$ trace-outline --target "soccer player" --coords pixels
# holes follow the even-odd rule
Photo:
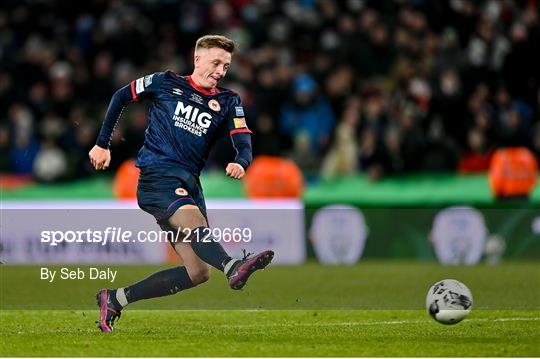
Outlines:
[[[125,306],[139,300],[170,295],[208,281],[211,265],[224,273],[231,288],[237,290],[242,288],[252,273],[267,266],[272,260],[274,253],[268,250],[251,257],[245,254],[243,259],[232,259],[217,241],[207,239],[208,227],[206,207],[199,178],[211,148],[219,137],[228,132],[237,152],[234,162],[228,163],[225,174],[235,179],[241,179],[252,159],[250,130],[246,126],[243,107],[239,96],[233,91],[216,86],[228,71],[236,44],[225,36],[209,35],[197,39],[194,55],[194,70],[190,76],[180,76],[171,71],[155,73],[138,79],[115,92],[112,98],[99,134],[96,144],[89,153],[90,161],[96,170],[106,170],[111,158],[109,147],[114,130],[126,106],[131,103],[147,99],[153,102],[149,110],[149,124],[145,134],[144,144],[139,152],[136,165],[141,169],[137,191],[137,198],[140,208],[153,215],[162,229],[176,233],[180,230],[190,234],[186,238],[171,242],[176,252],[182,259],[184,265],[158,272],[130,286],[116,289],[101,289],[97,295],[97,303],[100,308],[100,317],[98,328],[105,332],[111,332],[115,321]]]

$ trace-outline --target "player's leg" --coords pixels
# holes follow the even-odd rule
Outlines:
[[[98,292],[97,297],[97,303],[100,308],[100,317],[98,328],[105,332],[112,332],[114,323],[119,318],[123,309],[129,304],[140,300],[172,295],[195,286],[208,280],[209,274],[209,270],[208,265],[201,261],[193,252],[189,253],[190,248],[189,244],[184,244],[180,243],[175,246],[176,253],[180,254],[178,248],[182,246],[186,247],[182,252],[181,256],[184,266],[180,266],[157,272],[138,282],[126,287],[115,289],[103,289]],[[188,274],[188,266],[191,270]]]
[[[183,260],[186,265],[168,269],[155,273],[144,279],[125,288],[112,289],[103,289],[97,293],[97,303],[100,308],[100,318],[98,327],[105,332],[112,332],[115,319],[120,317],[121,310],[131,302],[174,294],[182,290],[188,289],[207,280],[209,272],[208,266],[193,254],[185,250],[181,251],[185,253]],[[194,203],[186,190],[176,190],[187,186],[181,179],[171,174],[170,169],[157,168],[141,169],[138,186],[137,197],[139,205],[143,210],[153,215],[164,231],[170,231],[176,235],[176,228],[172,228],[168,223],[168,218],[184,205]],[[175,248],[178,254],[179,249]]]
[[[246,256],[241,260],[231,258],[217,241],[200,241],[202,235],[209,232],[204,230],[208,228],[204,199],[200,185],[182,183],[182,179],[174,178],[172,183],[166,182],[168,172],[153,177],[141,171],[137,197],[141,208],[154,215],[164,230],[170,230],[178,234],[178,230],[191,229],[190,244],[175,244],[175,251],[182,257],[185,265],[158,272],[128,287],[115,290],[103,289],[97,295],[98,306],[100,307],[100,319],[98,327],[105,332],[112,332],[115,319],[120,317],[121,310],[130,303],[143,299],[147,299],[174,294],[182,290],[188,289],[204,282],[208,279],[210,272],[207,263],[224,272],[229,280],[229,285],[234,289],[241,289],[251,274],[258,269],[262,269],[269,264],[273,256],[273,252],[266,251],[250,258]],[[187,187],[190,191],[179,191],[178,185]],[[161,191],[156,191],[157,183],[165,188]],[[150,177],[148,185],[145,181],[146,177]]]
[[[231,268],[237,260],[233,259],[228,255],[219,242],[210,236],[207,221],[197,205],[188,204],[181,207],[169,218],[168,223],[172,228],[179,229],[185,229],[189,236],[183,241],[190,244],[193,251],[201,260],[221,271],[227,273],[226,268]]]
[[[185,243],[181,242],[174,245],[174,248],[176,252],[181,258],[191,280],[194,285],[198,285],[203,283],[207,281],[210,277],[210,266],[200,259],[195,253],[189,243]]]
[[[274,252],[269,250],[262,252],[250,257],[250,253],[242,259],[234,259],[229,256],[218,241],[213,238],[207,228],[207,221],[200,208],[205,209],[203,205],[199,204],[200,207],[193,205],[186,205],[177,210],[174,215],[169,218],[169,224],[174,228],[187,228],[191,229],[191,235],[187,239],[190,243],[194,253],[205,262],[211,265],[225,274],[231,288],[237,290],[241,289],[246,283],[251,274],[257,270],[263,269],[270,263],[273,258]]]
[[[210,273],[209,266],[198,257],[193,251],[190,244],[179,241],[176,243],[172,243],[175,250],[181,258],[184,265],[157,272],[142,280],[134,284],[127,287],[115,289],[102,289],[97,295],[98,306],[100,307],[100,320],[98,326],[103,332],[112,332],[115,320],[119,318],[122,310],[129,304],[140,300],[153,298],[176,294],[180,291],[191,288],[208,280]]]
[[[193,281],[188,272],[186,266],[180,266],[172,268],[166,269],[155,273],[129,286],[113,290],[109,290],[109,301],[113,309],[121,310],[129,304],[145,299],[149,299],[176,294],[180,291],[191,288],[205,281],[201,279],[204,272],[200,271],[197,275],[200,276],[195,278],[197,281]]]
[[[173,234],[171,243],[185,265],[157,272],[138,282],[126,287],[110,290],[105,289],[108,306],[113,310],[119,312],[129,304],[137,301],[175,294],[182,290],[191,288],[208,280],[210,272],[207,264],[197,256],[189,242],[193,236],[182,237],[184,233],[188,233],[197,228],[204,228],[207,221],[195,205],[187,204],[177,209],[167,222],[161,225],[162,229]],[[203,254],[206,261],[211,261],[216,256],[213,250],[205,250]],[[224,255],[231,260],[221,248],[220,256]],[[184,232],[185,228],[191,230]]]
[[[183,235],[184,231],[184,227],[174,227],[169,224],[161,226],[163,230],[168,231],[173,234],[170,239],[172,245],[176,252],[181,258],[184,265],[168,269],[154,273],[148,277],[132,285],[114,290],[109,290],[110,294],[110,303],[113,308],[120,310],[129,304],[144,299],[148,299],[175,294],[180,291],[191,288],[208,280],[210,272],[207,264],[196,255],[187,240]],[[177,211],[185,214],[183,224],[188,224],[193,223],[197,225],[205,223],[204,216],[201,221],[192,211],[179,209]],[[187,205],[180,208],[191,206]]]

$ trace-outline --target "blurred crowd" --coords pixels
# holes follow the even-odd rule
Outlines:
[[[180,74],[191,74],[194,41],[203,34],[215,33],[232,37],[240,46],[223,86],[234,88],[242,97],[253,136],[254,154],[280,155],[293,159],[305,173],[330,177],[364,172],[372,178],[417,171],[486,171],[493,151],[500,146],[527,146],[540,158],[540,32],[537,0],[459,0],[439,1],[417,0],[289,0],[143,1],[91,0],[82,2],[3,0],[0,11],[0,173],[30,175],[44,182],[92,176],[87,154],[95,140],[110,99],[116,89],[145,74],[171,69]],[[129,106],[116,130],[112,145],[113,169],[136,154],[143,142],[148,103]],[[229,139],[224,138],[211,155],[208,167],[222,167],[234,156]]]

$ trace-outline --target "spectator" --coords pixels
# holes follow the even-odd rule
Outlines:
[[[335,141],[328,154],[325,158],[322,165],[321,173],[324,178],[331,178],[342,175],[351,175],[357,172],[359,155],[357,141],[355,137],[359,120],[360,106],[360,102],[356,96],[351,96],[348,100],[341,123],[337,127],[336,132]]]
[[[465,105],[464,90],[458,72],[453,69],[447,69],[442,72],[438,79],[433,100],[430,106],[430,113],[429,115],[430,121],[440,121],[442,126],[443,133],[457,146],[465,145],[466,122],[461,119],[465,119]]]
[[[7,173],[10,168],[10,144],[9,133],[8,128],[4,126],[0,126],[0,173]]]
[[[530,42],[527,27],[522,23],[518,22],[512,25],[510,33],[510,38],[512,42],[512,49],[507,54],[504,60],[504,65],[502,73],[504,81],[507,85],[509,91],[517,97],[530,100],[534,99],[535,94],[540,84],[538,76],[538,60],[540,60],[538,45]]]
[[[484,134],[481,130],[474,128],[469,131],[468,136],[468,151],[461,159],[458,166],[458,172],[465,173],[484,172],[490,169],[489,168],[491,159],[493,153],[486,148],[486,140]]]
[[[67,170],[67,160],[63,152],[55,146],[53,142],[47,142],[42,145],[40,150],[37,154],[33,164],[34,177],[41,181],[50,182],[65,178]]]
[[[72,178],[91,175],[85,163],[90,144],[88,137],[100,123],[113,91],[140,76],[169,68],[181,72],[186,71],[194,50],[188,46],[203,33],[217,32],[230,35],[238,41],[241,49],[229,74],[231,84],[245,97],[249,125],[254,131],[255,153],[290,155],[303,161],[306,168],[318,167],[332,142],[332,152],[326,158],[323,173],[348,173],[356,169],[366,171],[374,177],[419,170],[452,170],[457,160],[485,156],[496,148],[510,144],[538,148],[534,130],[539,125],[540,63],[540,31],[537,1],[464,0],[445,2],[410,1],[385,2],[363,1],[242,1],[184,2],[179,6],[166,2],[102,2],[91,0],[79,14],[77,5],[66,10],[55,0],[46,2],[8,2],[2,5],[0,35],[0,115],[2,123],[0,147],[6,149],[3,160],[9,164],[0,170],[10,173],[31,173],[39,148],[63,151],[68,164],[65,176]],[[128,158],[138,150],[145,124],[144,105],[140,105],[121,123],[114,141],[117,161]],[[361,91],[362,99],[357,120],[352,120],[350,98]],[[229,157],[230,153],[224,152],[210,158],[209,168]],[[335,155],[340,159],[333,169],[326,165]],[[351,156],[359,162],[352,165]],[[356,155],[352,142],[357,142]],[[343,119],[334,125],[334,118]]]
[[[282,133],[291,137],[295,143],[300,144],[303,149],[306,145],[314,158],[321,155],[326,151],[334,125],[334,115],[326,98],[320,94],[316,84],[312,77],[306,74],[301,74],[295,78],[292,89],[293,95],[293,99],[285,103],[281,112],[280,126]],[[303,138],[297,142],[298,136]]]
[[[11,167],[14,173],[20,175],[31,175],[33,171],[33,164],[40,147],[39,142],[32,138],[29,132],[19,132],[16,136],[10,152],[11,162]]]

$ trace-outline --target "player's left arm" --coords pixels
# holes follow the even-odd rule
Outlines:
[[[237,152],[234,162],[228,163],[226,170],[226,174],[231,177],[237,179],[241,179],[245,174],[245,172],[253,159],[252,154],[251,137],[250,133],[233,133],[231,137],[233,145]]]
[[[251,132],[247,126],[244,111],[239,96],[235,95],[229,107],[229,116],[228,127],[232,142],[237,154],[233,162],[229,163],[226,168],[226,174],[230,177],[237,179],[241,179],[245,174],[245,172],[251,163],[253,158],[251,140]]]

